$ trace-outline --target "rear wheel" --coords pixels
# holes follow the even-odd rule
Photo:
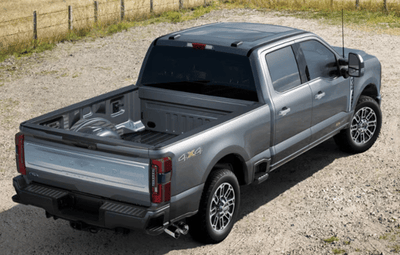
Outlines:
[[[359,100],[357,105],[353,116],[349,128],[341,131],[341,132],[333,138],[341,150],[352,153],[358,153],[363,152],[367,150],[374,144],[378,137],[381,127],[382,121],[382,117],[380,108],[376,101],[371,98],[367,96],[361,96],[360,100]]]
[[[230,232],[235,222],[238,213],[240,201],[240,188],[236,177],[233,172],[227,169],[219,169],[211,172],[211,173],[205,185],[198,213],[187,220],[190,226],[189,231],[193,238],[198,241],[205,243],[216,243],[220,242],[226,238]]]

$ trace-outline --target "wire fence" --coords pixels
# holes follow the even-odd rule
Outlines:
[[[103,2],[95,1],[91,5],[70,6],[66,9],[43,13],[34,11],[32,16],[21,17],[0,22],[0,49],[9,45],[20,42],[22,40],[28,41],[49,38],[54,38],[58,35],[62,35],[74,30],[89,28],[97,24],[108,24],[117,23],[125,20],[129,21],[142,19],[152,13],[161,13],[166,11],[183,9],[185,1],[190,2],[196,1],[196,5],[190,4],[191,7],[203,5],[205,0],[117,0]]]
[[[165,11],[176,10],[183,8],[190,8],[208,4],[213,0],[117,0],[113,1],[102,2],[94,1],[91,5],[69,6],[65,9],[52,12],[42,13],[34,11],[33,16],[22,17],[0,22],[0,48],[4,47],[22,40],[36,40],[46,38],[54,38],[58,35],[65,34],[73,30],[85,29],[99,23],[117,23],[126,20],[130,21],[141,19],[147,16],[151,13],[161,13]],[[286,3],[306,4],[317,0],[259,0],[265,4],[272,5]],[[385,12],[389,12],[393,3],[387,3],[387,0],[375,0],[374,3],[379,4]],[[352,4],[357,11],[365,1],[355,0],[347,0],[346,4]],[[326,0],[324,1],[317,1],[318,3],[325,2],[333,6],[339,4],[343,0]],[[243,0],[245,3],[251,0]]]

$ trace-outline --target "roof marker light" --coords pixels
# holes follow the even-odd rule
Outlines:
[[[235,41],[237,42],[233,42],[231,45],[231,47],[237,47],[241,45],[242,44],[244,43],[241,41]]]
[[[175,35],[171,35],[169,38],[169,40],[174,40],[180,38],[181,35],[179,34],[173,34]]]

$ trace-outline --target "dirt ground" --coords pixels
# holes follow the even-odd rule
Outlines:
[[[214,245],[203,245],[193,241],[189,235],[176,240],[164,234],[154,237],[135,231],[126,236],[105,230],[95,234],[73,230],[66,221],[46,219],[44,210],[29,206],[16,205],[11,199],[15,192],[12,186],[12,178],[17,175],[14,156],[14,137],[20,122],[45,113],[130,84],[135,82],[145,53],[152,40],[161,35],[185,28],[213,22],[230,21],[241,21],[276,24],[294,27],[314,32],[333,45],[341,45],[341,32],[340,27],[280,15],[276,13],[262,12],[251,10],[222,10],[213,12],[195,20],[177,24],[155,24],[143,27],[138,27],[105,38],[60,44],[54,50],[18,60],[10,59],[0,65],[0,254],[7,254],[324,254],[342,253],[353,254],[390,254],[400,252],[400,122],[399,118],[400,106],[399,36],[393,36],[373,31],[367,32],[355,29],[346,28],[346,47],[361,49],[378,57],[383,65],[382,96],[383,127],[377,143],[367,152],[356,155],[349,155],[339,151],[332,139],[325,142],[272,173],[270,179],[260,185],[242,187],[240,216],[231,233],[224,242]]]

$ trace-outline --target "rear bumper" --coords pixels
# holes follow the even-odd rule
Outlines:
[[[86,226],[109,229],[141,229],[152,235],[162,234],[164,227],[164,222],[168,221],[170,208],[169,204],[156,208],[152,207],[148,208],[120,202],[113,200],[87,195],[45,185],[36,183],[27,184],[23,176],[18,176],[13,179],[13,184],[17,194],[12,197],[13,201],[19,203],[27,205],[31,205],[42,208],[46,211],[46,215],[67,220],[76,223],[82,223]]]

